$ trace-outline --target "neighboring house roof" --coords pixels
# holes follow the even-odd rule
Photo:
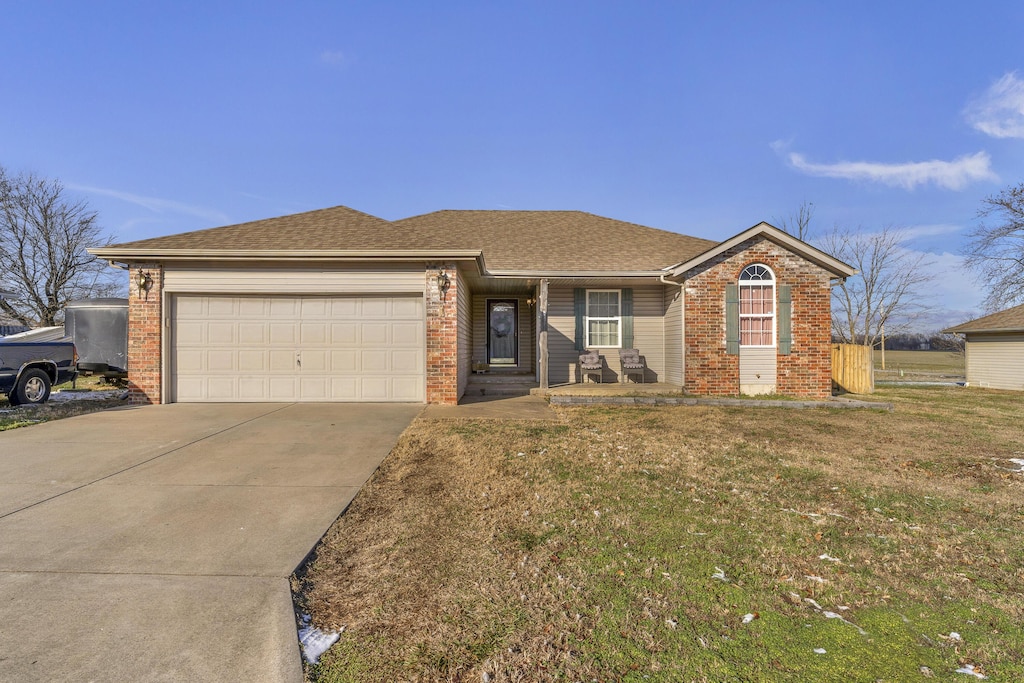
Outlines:
[[[845,278],[855,275],[858,271],[847,264],[775,227],[765,222],[762,222],[727,240],[717,244],[690,259],[677,264],[670,268],[672,277],[677,277],[754,237],[761,236],[776,243],[818,265],[839,277]]]
[[[113,260],[125,258],[252,257],[351,257],[376,258],[399,257],[483,257],[489,273],[604,272],[657,272],[669,265],[710,249],[716,242],[576,211],[440,211],[390,222],[343,206],[235,225],[113,245],[90,250],[94,255]]]
[[[959,333],[963,334],[981,332],[1019,332],[1024,331],[1024,304],[1004,310],[943,330],[943,333]]]

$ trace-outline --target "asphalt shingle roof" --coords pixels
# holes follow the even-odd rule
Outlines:
[[[445,210],[390,222],[389,221],[342,206],[223,227],[112,245],[111,250],[194,250],[198,252],[241,250],[275,252],[314,251],[450,251],[481,250],[489,271],[654,271],[693,257],[715,246],[715,242],[576,211],[507,211]]]
[[[944,330],[944,332],[951,333],[955,332],[962,333],[972,332],[1019,331],[1024,331],[1024,304],[1000,311]]]

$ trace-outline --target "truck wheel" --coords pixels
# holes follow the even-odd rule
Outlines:
[[[12,401],[15,405],[33,405],[45,403],[50,394],[51,384],[49,376],[42,370],[35,368],[25,371],[19,380],[17,385],[11,395]]]

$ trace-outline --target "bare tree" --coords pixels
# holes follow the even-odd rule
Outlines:
[[[85,201],[68,198],[61,183],[29,173],[11,176],[0,166],[0,280],[13,296],[0,299],[0,313],[21,324],[31,326],[60,324],[67,302],[83,298],[115,295],[121,287],[116,280],[116,273],[86,251],[88,247],[109,245],[112,241],[98,225],[96,212],[90,210]]]
[[[969,240],[965,249],[965,264],[979,275],[989,292],[984,302],[987,309],[995,310],[1024,301],[1024,182],[1014,187],[1005,188],[998,194],[985,198],[977,216],[982,219],[993,219],[992,223],[981,222],[968,234]]]
[[[821,244],[824,250],[856,268],[860,273],[833,288],[832,325],[834,336],[843,342],[875,346],[885,331],[895,333],[910,327],[915,317],[925,310],[926,287],[935,277],[930,268],[934,265],[925,254],[908,251],[901,246],[906,236],[897,228],[887,227],[877,232],[863,232],[837,227],[823,237]]]
[[[787,217],[775,218],[772,219],[780,229],[796,237],[802,241],[808,241],[811,235],[810,223],[814,213],[814,204],[805,200],[801,203],[796,212],[792,213]]]

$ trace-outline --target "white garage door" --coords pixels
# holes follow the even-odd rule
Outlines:
[[[172,297],[171,400],[185,402],[336,401],[394,401],[423,402],[425,390],[425,327],[422,297],[414,296],[313,297],[309,296],[213,296],[179,295]]]

